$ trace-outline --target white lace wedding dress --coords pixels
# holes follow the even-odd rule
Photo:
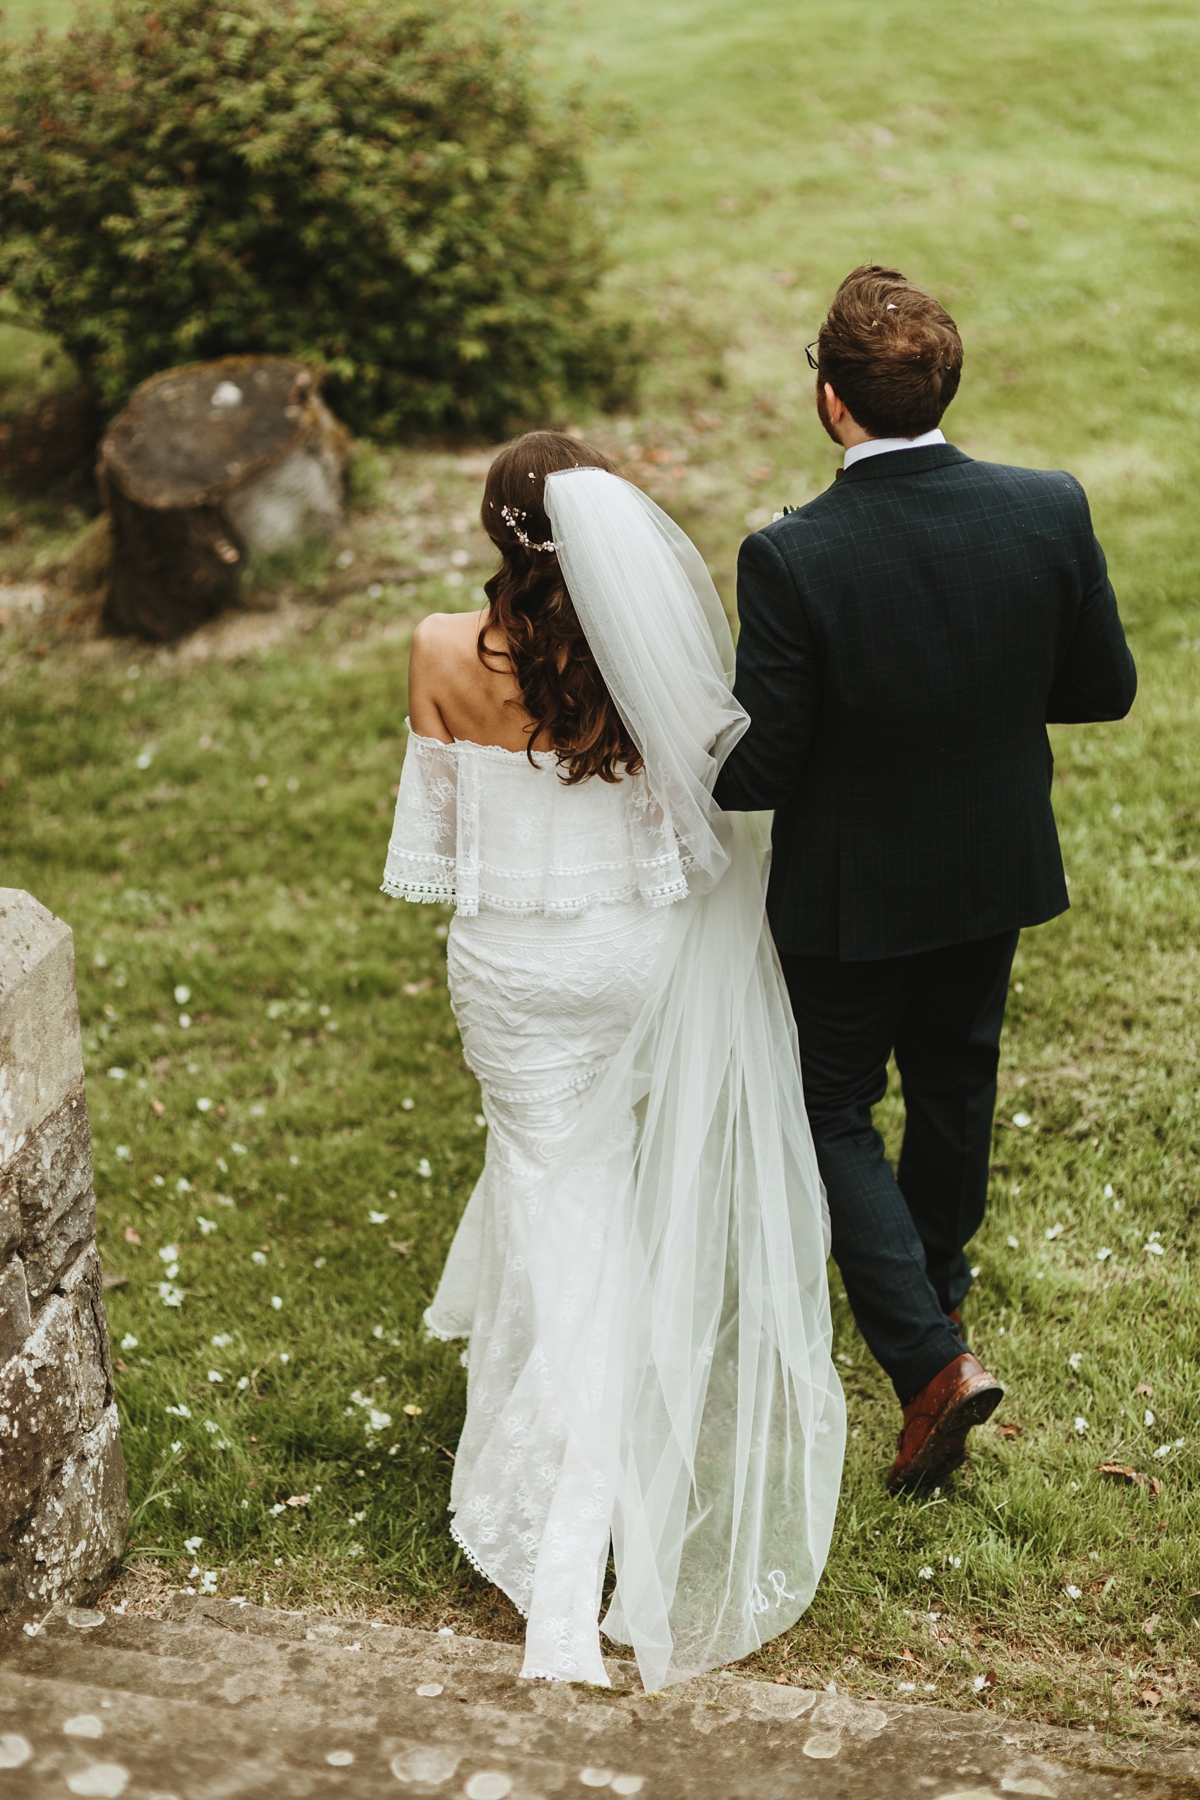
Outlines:
[[[528,1618],[524,1675],[607,1684],[597,1621],[610,1547],[618,1584],[603,1630],[615,1643],[632,1643],[650,1689],[742,1655],[792,1623],[809,1602],[828,1549],[840,1473],[845,1414],[830,1356],[823,1200],[804,1116],[790,1015],[762,915],[761,885],[744,823],[706,809],[702,782],[652,740],[673,699],[650,688],[645,698],[660,723],[631,724],[648,762],[637,776],[565,786],[555,757],[410,735],[383,888],[399,898],[456,905],[447,948],[451,997],[468,1064],[479,1079],[489,1131],[485,1165],[457,1233],[426,1324],[439,1337],[469,1339],[468,1406],[451,1488],[452,1533],[475,1567],[504,1591]],[[694,594],[700,579],[653,508],[671,554],[659,577],[681,581],[685,623],[700,620],[690,698],[705,704],[682,735],[700,733],[702,758],[740,726],[723,667]],[[560,476],[548,480],[558,499],[555,536],[577,609],[614,698],[626,688],[589,617],[579,551],[588,520],[571,522]],[[612,522],[626,501],[604,489],[594,529],[630,531],[644,565],[646,508]],[[629,645],[642,674],[655,662],[654,645]],[[587,485],[580,470],[570,499],[580,505]]]
[[[511,1230],[513,1209],[527,1212],[547,1171],[566,1146],[588,1090],[627,1036],[658,959],[666,924],[665,903],[687,893],[677,845],[655,821],[644,776],[612,785],[596,780],[568,789],[558,777],[556,759],[465,743],[445,744],[412,733],[403,772],[385,889],[404,898],[457,902],[448,942],[448,980],[467,1062],[480,1081],[489,1133],[486,1165],[458,1232],[427,1325],[438,1337],[471,1339],[468,1416],[456,1454],[451,1500],[454,1536],[476,1568],[503,1589],[530,1620],[524,1673],[605,1684],[596,1625],[609,1543],[611,1508],[555,1397],[544,1348],[538,1341],[525,1270]],[[609,1196],[627,1177],[633,1119],[627,1137],[589,1167],[569,1199],[579,1258],[603,1254]],[[570,1309],[573,1268],[561,1270],[563,1310]]]

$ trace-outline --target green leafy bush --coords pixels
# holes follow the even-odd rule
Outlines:
[[[297,353],[327,366],[331,399],[351,424],[379,436],[445,425],[497,430],[559,412],[574,399],[615,400],[632,367],[627,331],[598,311],[595,296],[606,262],[602,223],[589,197],[582,159],[589,127],[578,102],[551,102],[535,82],[521,16],[485,17],[472,0],[233,0],[219,7],[202,0],[118,0],[107,23],[82,12],[67,38],[0,46],[0,277],[26,316],[57,336],[110,410],[142,379],[161,368],[236,351]]]

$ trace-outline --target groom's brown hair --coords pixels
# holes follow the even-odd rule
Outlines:
[[[933,296],[897,271],[866,264],[853,271],[840,286],[818,337],[818,391],[828,381],[857,424],[874,437],[913,437],[935,428],[958,389],[963,357],[962,343],[955,323]]]

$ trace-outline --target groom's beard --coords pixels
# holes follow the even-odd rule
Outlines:
[[[829,436],[839,448],[843,448],[841,441],[831,423],[827,399],[824,389],[824,385],[818,377],[816,392],[816,403],[820,421]]]

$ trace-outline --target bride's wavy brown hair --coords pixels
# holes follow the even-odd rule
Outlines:
[[[497,659],[508,666],[519,685],[522,706],[535,722],[528,744],[531,762],[535,741],[544,737],[564,768],[563,781],[575,785],[595,776],[610,783],[641,770],[642,758],[613,703],[583,633],[552,546],[552,529],[544,504],[545,479],[550,473],[575,467],[593,467],[616,473],[603,453],[562,433],[530,432],[499,452],[488,471],[481,510],[482,525],[503,557],[500,569],[485,583],[490,609],[477,641],[480,660],[491,669]],[[486,637],[493,627],[504,635],[506,650],[488,649]]]

